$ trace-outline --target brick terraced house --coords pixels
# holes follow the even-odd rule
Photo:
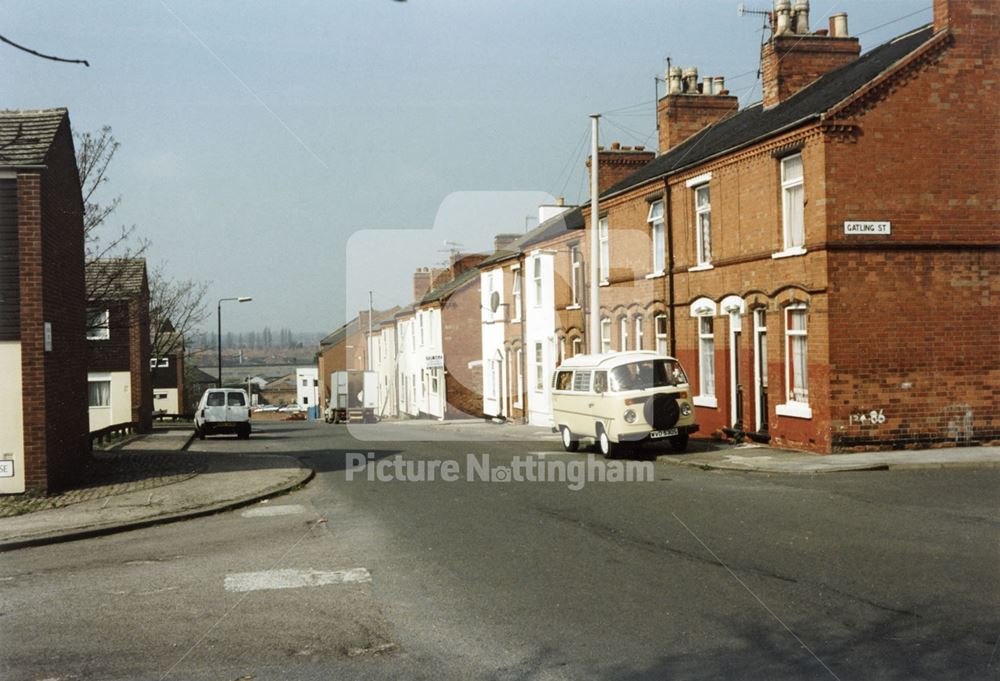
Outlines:
[[[0,493],[19,493],[29,490],[52,493],[67,485],[86,460],[88,449],[86,339],[83,208],[69,116],[66,108],[28,111],[0,111],[0,377]]]
[[[87,367],[89,419],[91,431],[123,423],[134,422],[139,433],[151,431],[154,399],[149,317],[149,290],[145,259],[108,258],[89,262],[85,268],[88,294],[86,335],[89,354]]]
[[[689,370],[701,433],[745,434],[774,444],[825,452],[865,448],[902,448],[1000,439],[998,249],[997,189],[999,185],[997,42],[1000,20],[996,3],[985,0],[934,0],[934,22],[862,54],[859,41],[848,34],[846,14],[831,17],[830,28],[810,33],[806,19],[778,1],[769,40],[762,47],[763,101],[739,111],[719,78],[698,82],[694,71],[669,70],[667,93],[659,102],[660,155],[600,192],[602,347],[615,350],[664,344]]]

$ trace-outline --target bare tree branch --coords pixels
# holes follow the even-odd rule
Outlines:
[[[206,283],[193,280],[176,281],[169,279],[161,265],[150,274],[150,327],[151,343],[153,355],[159,357],[176,354],[180,351],[184,341],[209,314],[205,304],[208,287]]]

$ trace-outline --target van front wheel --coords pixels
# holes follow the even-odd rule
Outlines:
[[[568,452],[577,452],[579,445],[579,440],[575,439],[567,426],[560,426],[561,436],[563,447]]]
[[[610,459],[616,458],[619,452],[620,446],[612,442],[603,426],[599,426],[597,438],[598,442],[598,446],[601,453],[605,458]]]

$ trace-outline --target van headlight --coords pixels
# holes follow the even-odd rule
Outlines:
[[[692,411],[692,406],[688,403],[683,403],[680,410],[682,416],[686,417],[691,415]]]
[[[634,423],[636,419],[636,415],[635,411],[631,409],[627,409],[624,414],[624,420],[628,423]]]

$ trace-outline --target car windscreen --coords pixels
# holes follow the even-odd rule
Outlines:
[[[236,392],[232,392],[228,394],[228,406],[245,406],[246,402],[243,393]]]
[[[687,378],[678,361],[667,359],[652,359],[634,362],[617,367],[610,371],[610,389],[616,392],[674,386],[687,383]]]
[[[213,407],[225,406],[225,393],[221,392],[210,392],[207,397],[206,406]]]

